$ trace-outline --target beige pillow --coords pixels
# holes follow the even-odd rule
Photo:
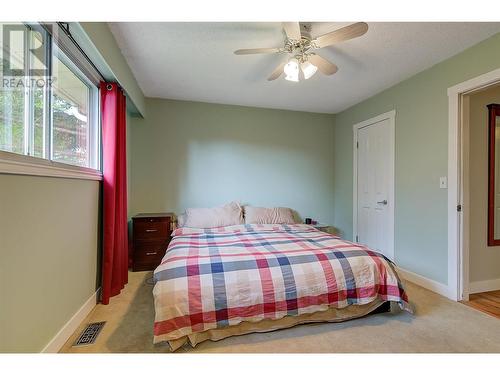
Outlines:
[[[220,207],[208,208],[190,208],[186,209],[184,225],[185,227],[200,228],[210,228],[234,225],[242,224],[244,223],[241,206],[236,202],[232,202],[228,204]]]
[[[267,208],[259,207],[245,206],[245,223],[250,224],[293,224],[295,223],[292,210],[289,208],[281,207]]]

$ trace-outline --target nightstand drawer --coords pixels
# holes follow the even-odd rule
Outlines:
[[[167,239],[158,241],[158,240],[154,241],[136,240],[134,243],[134,254],[142,255],[146,255],[147,253],[163,251],[163,255],[168,247],[170,241],[170,237]]]
[[[170,221],[157,221],[135,220],[133,229],[134,231],[134,239],[147,239],[164,238],[170,236]]]
[[[166,251],[162,251],[158,250],[159,251],[153,251],[142,254],[135,254],[134,261],[134,271],[137,267],[137,265],[147,265],[149,269],[153,269],[157,267],[160,263]]]
[[[160,264],[161,260],[165,254],[167,247],[168,249],[169,240],[165,241],[135,241],[134,246],[134,253],[133,266],[134,270],[144,270],[149,269],[151,270],[155,268]]]

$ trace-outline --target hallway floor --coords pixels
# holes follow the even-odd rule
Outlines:
[[[494,291],[472,294],[469,297],[469,301],[462,302],[471,307],[497,318],[500,318],[500,290],[496,290],[498,291]]]

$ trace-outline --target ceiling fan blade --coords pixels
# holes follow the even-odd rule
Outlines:
[[[286,63],[286,61],[282,63],[272,72],[272,73],[268,78],[267,80],[270,81],[277,79],[284,71],[284,67]]]
[[[308,56],[308,61],[314,65],[318,67],[318,68],[323,74],[327,75],[331,75],[337,72],[338,68],[335,64],[332,63],[320,56],[315,54]]]
[[[301,38],[300,26],[298,22],[283,22],[282,24],[286,34],[289,39],[298,40],[302,39]]]
[[[255,49],[241,49],[234,51],[234,54],[239,55],[254,54],[277,53],[281,52],[279,48],[257,48]]]
[[[340,42],[351,39],[361,36],[367,32],[368,28],[368,24],[364,22],[358,22],[331,32],[318,37],[312,41],[318,48],[322,48]]]

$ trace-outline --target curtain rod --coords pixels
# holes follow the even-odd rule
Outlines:
[[[79,51],[86,59],[91,65],[99,75],[103,81],[107,81],[103,75],[93,62],[80,46],[77,42],[73,37],[70,31],[70,28],[69,23],[61,22],[57,22],[57,25],[61,28],[62,28],[64,32],[77,48]]]

